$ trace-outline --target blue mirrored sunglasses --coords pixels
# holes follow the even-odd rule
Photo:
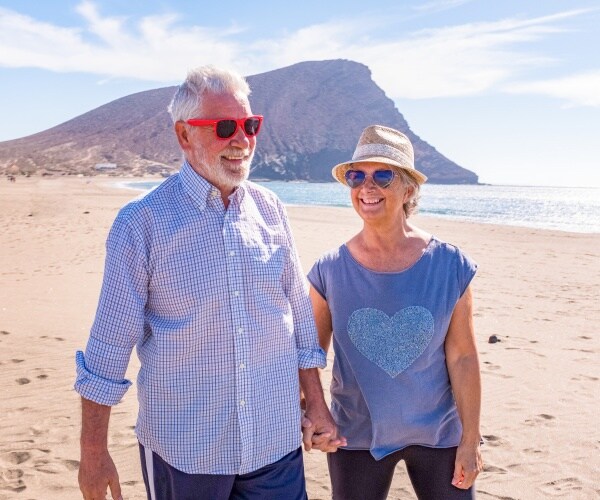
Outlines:
[[[359,170],[347,170],[345,173],[345,180],[348,186],[352,188],[357,188],[363,185],[368,177],[371,177],[373,181],[378,187],[387,188],[392,182],[395,176],[394,170],[378,170],[371,174],[367,174],[363,171]]]

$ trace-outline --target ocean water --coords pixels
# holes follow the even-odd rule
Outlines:
[[[585,233],[600,233],[600,188],[544,187],[481,185],[444,185],[426,184],[422,186],[419,207],[420,214],[452,219],[496,224]],[[318,183],[270,181],[259,183],[275,192],[284,203],[292,205],[306,205],[351,207],[348,188],[338,183]],[[128,183],[126,187],[134,187],[141,190],[150,190],[161,182],[150,182]]]

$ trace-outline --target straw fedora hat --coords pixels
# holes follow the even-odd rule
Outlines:
[[[394,129],[379,125],[371,125],[363,130],[351,160],[337,165],[332,170],[333,177],[339,182],[346,185],[345,172],[357,164],[370,162],[386,164],[402,170],[412,177],[419,184],[423,184],[428,178],[414,168],[414,153],[412,145],[407,136]]]

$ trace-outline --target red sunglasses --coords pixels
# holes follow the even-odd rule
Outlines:
[[[192,126],[212,126],[218,139],[230,139],[237,131],[239,125],[247,137],[252,137],[257,135],[260,129],[263,119],[263,115],[255,115],[247,117],[236,119],[237,118],[218,119],[190,119],[185,122]]]

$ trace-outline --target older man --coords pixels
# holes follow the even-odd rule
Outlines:
[[[136,346],[141,365],[138,380],[139,413],[136,429],[148,499],[218,499],[241,498],[298,499],[306,498],[301,449],[299,384],[305,393],[307,422],[313,425],[304,436],[305,445],[333,449],[342,443],[325,403],[317,369],[325,365],[325,354],[319,347],[306,285],[283,205],[273,193],[246,180],[263,117],[252,114],[248,98],[250,90],[243,77],[209,66],[191,71],[174,96],[169,109],[185,160],[180,171],[146,196],[125,206],[118,215],[108,236],[105,275],[98,308],[85,353],[78,352],[76,389],[82,397],[81,467],[78,480],[85,499],[104,498],[108,486],[114,499],[121,496],[117,471],[106,446],[110,408],[119,402],[131,383],[124,378],[132,349]]]

